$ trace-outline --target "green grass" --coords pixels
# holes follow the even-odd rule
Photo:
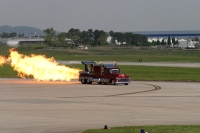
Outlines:
[[[144,53],[139,53],[131,54],[127,52],[128,53],[120,54],[113,54],[113,51],[110,51],[111,54],[103,55],[95,53],[88,53],[88,51],[84,52],[82,50],[64,51],[58,50],[50,51],[46,51],[40,50],[42,51],[37,51],[37,54],[44,54],[48,57],[55,57],[56,60],[78,60],[76,61],[85,60],[104,61],[123,61],[138,62],[140,58],[144,62],[200,62],[200,56],[197,54],[188,54],[183,51],[182,52],[184,53],[180,54],[172,54],[164,53],[160,54]],[[25,54],[26,53],[22,51],[22,53],[23,53]],[[164,51],[159,51],[162,52]],[[28,54],[27,52],[26,54]]]
[[[120,66],[122,73],[123,73],[127,74],[131,76],[131,80],[155,81],[192,81],[199,82],[200,80],[200,72],[199,68],[188,68],[170,67],[166,67],[148,66]]]
[[[144,55],[131,55],[127,54],[125,55],[66,55],[65,57],[62,55],[55,55],[55,59],[64,60],[78,60],[76,61],[82,60],[86,60],[103,61],[119,61],[138,62],[140,58],[144,62],[200,62],[200,57],[195,55],[189,55],[191,56],[185,55],[148,55],[150,54]]]
[[[113,49],[109,47],[104,49],[96,48],[91,49],[87,50],[71,49],[63,48],[65,49],[42,49],[47,47],[43,44],[33,45],[28,44],[30,45],[23,45],[17,48],[19,52],[20,53],[28,55],[33,54],[42,54],[47,56],[45,57],[53,57],[57,60],[78,60],[76,61],[84,60],[105,61],[123,61],[138,62],[140,58],[144,62],[200,62],[200,50],[192,50],[188,51],[184,50],[175,51],[171,50],[170,51],[166,50],[136,50],[132,49],[126,50],[119,50]],[[6,45],[2,45],[1,47],[0,45],[0,55],[9,55],[9,49],[11,48]]]
[[[6,64],[2,65],[4,66],[0,66],[0,77],[3,78],[16,78],[17,76],[17,72],[13,70],[13,69],[10,65]]]
[[[105,129],[101,128],[103,129],[93,129],[84,131],[83,133],[140,133],[141,129],[143,129],[146,131],[144,132],[153,133],[198,133],[200,130],[200,125],[157,125],[153,126],[135,126],[119,127],[111,127],[110,130]]]

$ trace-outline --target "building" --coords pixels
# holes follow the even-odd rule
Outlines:
[[[17,47],[21,44],[38,44],[45,43],[45,40],[41,37],[36,37],[32,38],[20,38],[8,39],[5,41],[1,43],[6,43],[8,45],[12,47]],[[73,44],[73,41],[70,39],[66,38],[66,44]]]
[[[148,31],[134,32],[134,33],[143,35],[147,36],[148,40],[148,42],[156,41],[155,42],[158,40],[161,42],[163,39],[166,43],[168,39],[168,37],[174,37],[176,41],[177,39],[179,43],[177,46],[179,47],[186,48],[186,47],[191,48],[196,48],[197,44],[199,44],[199,41],[198,41],[194,41],[193,38],[198,38],[198,40],[199,40],[200,34],[200,30],[188,30],[184,31]],[[173,43],[172,46],[173,48]]]

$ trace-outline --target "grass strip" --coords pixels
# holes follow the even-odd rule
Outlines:
[[[152,81],[190,81],[199,82],[200,80],[200,72],[199,68],[194,68],[176,67],[167,67],[149,66],[118,66],[121,68],[121,72],[129,75],[130,77],[131,75],[131,80],[135,80]]]
[[[17,72],[13,70],[13,68],[9,65],[7,64],[2,65],[4,66],[0,66],[0,77],[3,78],[17,78]]]
[[[144,129],[145,132],[152,133],[198,133],[200,130],[200,125],[157,125],[153,126],[133,126],[117,127],[110,127],[110,129],[92,129],[84,131],[83,133],[140,133],[141,129]]]
[[[88,50],[81,50],[76,48],[74,49],[69,49],[63,48],[65,49],[59,48],[51,48],[53,49],[48,48],[43,44],[26,44],[22,45],[17,48],[19,52],[19,53],[28,55],[33,54],[39,54],[46,55],[47,58],[53,57],[57,60],[78,60],[76,61],[84,60],[105,61],[119,61],[138,62],[140,58],[144,62],[200,62],[200,50],[148,50],[133,50],[135,49],[121,50],[113,49],[108,47],[108,48],[105,47],[104,49],[96,48],[92,48]],[[0,48],[0,55],[9,55],[9,49],[12,48],[5,45],[1,45]]]

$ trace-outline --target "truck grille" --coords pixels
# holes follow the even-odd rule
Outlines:
[[[117,82],[129,82],[129,78],[121,78],[117,80],[119,81]]]

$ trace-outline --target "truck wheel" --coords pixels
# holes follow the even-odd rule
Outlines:
[[[100,82],[98,82],[98,84],[103,84]]]
[[[125,83],[125,85],[128,85],[128,83]]]
[[[115,81],[113,79],[111,82],[112,85],[116,85]]]
[[[87,79],[87,84],[91,84],[93,83],[89,80],[91,79]]]
[[[86,80],[83,78],[82,77],[81,82],[82,84],[86,84]]]

